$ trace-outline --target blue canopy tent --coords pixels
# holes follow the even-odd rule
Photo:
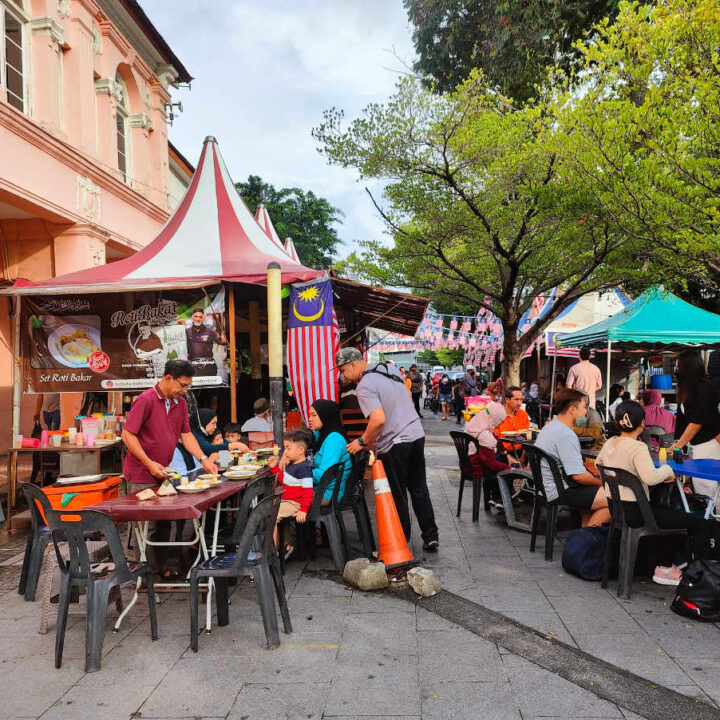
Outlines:
[[[661,351],[678,350],[695,347],[720,347],[720,316],[704,310],[684,301],[673,294],[657,288],[651,288],[617,314],[579,331],[559,336],[556,340],[558,347],[583,347],[607,348],[606,420],[609,403],[610,358],[612,349]]]

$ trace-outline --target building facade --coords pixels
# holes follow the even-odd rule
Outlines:
[[[174,86],[192,79],[135,0],[0,0],[0,265],[3,281],[10,282],[19,277],[38,280],[116,260],[146,245],[160,230],[189,180],[183,164],[169,154],[166,115]],[[7,446],[10,425],[11,327],[9,300],[0,300],[0,449]],[[24,429],[33,413],[22,412]],[[74,400],[66,397],[68,414]]]

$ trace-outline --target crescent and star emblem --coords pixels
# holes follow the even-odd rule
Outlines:
[[[295,302],[293,305],[293,313],[295,317],[299,320],[303,322],[312,322],[320,318],[324,311],[325,307],[324,300],[321,300],[321,305],[319,311],[315,314],[306,316],[298,313]]]
[[[325,308],[324,300],[321,297],[320,304],[320,308],[317,313],[310,315],[303,315],[298,312],[296,305],[296,301],[294,301],[292,309],[295,317],[302,322],[310,323],[318,319],[323,315]],[[298,293],[299,299],[304,302],[311,302],[318,299],[319,295],[317,287],[311,286]]]

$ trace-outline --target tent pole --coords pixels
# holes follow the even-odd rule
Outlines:
[[[230,368],[230,420],[233,424],[237,422],[237,380],[236,357],[236,326],[235,303],[234,285],[228,284],[228,292],[229,296],[228,300],[229,320],[228,326],[229,330]]]
[[[607,350],[606,373],[606,398],[605,417],[605,421],[609,422],[610,404],[610,391],[611,369],[611,340],[608,339]]]
[[[276,262],[270,262],[267,267],[267,312],[270,400],[274,441],[278,446],[282,446],[283,428],[283,349],[282,326],[282,304],[281,291],[282,279],[280,265]]]
[[[13,383],[12,406],[12,433],[11,442],[14,446],[15,437],[20,431],[21,374],[20,353],[21,303],[21,296],[17,295],[15,299],[15,307],[13,349]],[[15,504],[17,486],[17,462],[9,462],[9,486],[7,514],[7,530],[10,531],[12,527],[12,515]]]
[[[261,371],[261,354],[259,305],[259,301],[250,301],[248,306],[249,312],[250,355],[251,377],[254,380],[261,380],[262,376]]]
[[[555,346],[553,354],[553,361],[551,378],[550,401],[550,405],[552,406],[554,401],[555,381],[556,372],[557,356],[557,347]],[[550,415],[551,413],[552,407],[550,410]]]

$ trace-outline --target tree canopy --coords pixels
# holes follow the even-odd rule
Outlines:
[[[473,68],[481,68],[489,82],[506,95],[522,102],[535,95],[535,85],[543,80],[547,66],[556,64],[567,69],[575,54],[573,44],[604,17],[614,18],[618,8],[618,0],[545,0],[541,3],[524,0],[403,0],[413,29],[413,39],[419,58],[415,65],[415,70],[431,78],[438,92],[451,92],[469,76]]]
[[[601,23],[593,41],[577,44],[582,57],[571,77],[557,81],[553,112],[557,123],[556,150],[616,229],[651,253],[676,267],[675,276],[717,288],[720,271],[720,6],[716,0],[668,0],[653,5],[623,4],[616,24]]]
[[[323,269],[331,266],[337,247],[341,243],[335,225],[341,222],[343,213],[323,198],[317,196],[311,191],[304,191],[298,188],[288,188],[277,190],[272,184],[264,182],[259,176],[250,175],[246,182],[236,183],[236,188],[254,214],[259,204],[264,204],[279,236],[283,241],[289,237],[292,238],[300,260],[305,266]]]
[[[385,179],[384,208],[377,204],[395,240],[391,248],[380,242],[365,242],[363,255],[351,255],[347,263],[368,279],[386,286],[410,287],[434,300],[463,302],[492,311],[502,321],[504,332],[504,373],[509,382],[517,382],[521,356],[546,325],[575,300],[587,292],[615,287],[618,283],[650,282],[652,269],[630,239],[610,224],[593,196],[560,157],[546,107],[538,104],[516,110],[508,99],[497,94],[476,70],[456,92],[440,95],[429,93],[415,78],[402,78],[393,97],[385,104],[366,107],[362,117],[344,126],[342,113],[330,110],[314,133],[331,162],[358,168],[362,176]],[[519,322],[536,295],[547,295],[556,287],[563,287],[563,293],[540,323],[518,338]]]

